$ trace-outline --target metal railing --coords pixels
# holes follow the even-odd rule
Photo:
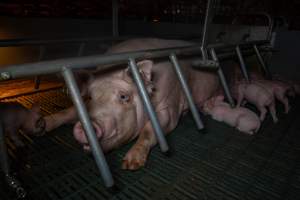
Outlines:
[[[179,64],[177,56],[183,55],[198,54],[201,58],[196,59],[192,64],[197,68],[208,67],[216,69],[224,91],[227,98],[231,105],[234,106],[234,102],[229,90],[227,82],[220,64],[220,59],[232,56],[238,56],[241,66],[242,73],[249,82],[249,77],[243,57],[243,55],[255,53],[262,67],[268,76],[269,73],[261,55],[258,46],[268,44],[269,40],[244,42],[237,44],[226,44],[222,43],[206,45],[206,38],[209,22],[211,18],[209,14],[211,10],[211,0],[208,0],[205,23],[203,30],[202,43],[190,46],[138,51],[139,52],[128,52],[116,54],[109,54],[90,56],[81,56],[85,47],[85,43],[91,41],[106,41],[115,37],[91,39],[90,38],[84,39],[50,40],[26,40],[0,41],[0,47],[11,46],[40,45],[39,61],[34,63],[11,65],[0,69],[0,81],[29,76],[34,76],[45,75],[55,73],[61,73],[71,94],[72,99],[88,139],[95,160],[105,186],[110,187],[114,185],[114,181],[102,150],[99,144],[75,80],[72,70],[104,65],[98,69],[110,68],[115,67],[112,65],[127,64],[132,72],[134,81],[137,86],[138,90],[151,122],[161,149],[165,153],[169,148],[145,87],[136,65],[136,60],[147,59],[152,59],[164,57],[168,57],[173,66],[180,83],[182,87],[198,129],[200,130],[204,127],[201,120],[187,83]],[[59,59],[47,61],[41,61],[43,57],[43,45],[58,43],[69,43],[79,43],[78,56],[80,57]],[[7,153],[5,145],[3,145],[3,134],[0,129],[0,136],[2,160],[1,166],[6,175],[9,175],[9,167],[7,163]],[[115,18],[114,32],[117,36],[117,14]],[[209,60],[208,50],[212,60]],[[115,10],[117,5],[114,0]],[[121,40],[122,37],[117,37]]]
[[[135,63],[136,60],[145,59],[152,59],[164,57],[168,57],[173,65],[178,76],[183,89],[188,101],[190,108],[199,130],[203,128],[203,124],[201,120],[197,109],[193,100],[185,79],[181,71],[177,56],[184,55],[197,54],[201,57],[201,50],[202,44],[189,46],[160,49],[147,50],[136,52],[131,52],[115,54],[109,54],[93,56],[89,56],[61,59],[46,61],[42,61],[34,63],[11,65],[0,69],[0,80],[6,80],[29,76],[34,76],[55,73],[62,73],[65,80],[66,84],[70,91],[73,102],[78,112],[79,118],[84,128],[91,146],[93,155],[102,177],[106,186],[109,187],[114,184],[112,176],[96,137],[78,88],[74,78],[72,70],[82,68],[89,68],[98,65],[105,65],[98,69],[113,68],[112,64],[117,65],[122,64],[128,64],[131,70],[140,95],[155,131],[161,150],[164,152],[168,151],[168,145],[165,139],[163,131],[162,131],[155,112],[150,101]],[[218,57],[227,56],[231,54],[234,49],[234,45],[218,44],[207,45],[207,47],[210,51],[213,60],[200,59],[197,59],[194,65],[198,65],[197,68],[206,67],[204,68],[210,67],[218,70],[218,74],[227,97],[230,103],[233,105],[233,101],[220,65]],[[266,44],[266,41],[254,41],[252,42],[246,42],[238,44],[242,51],[249,51],[249,46]],[[217,56],[216,52],[218,50],[223,50],[225,49],[232,52],[223,52]],[[204,66],[209,62],[211,66]],[[110,66],[105,66],[107,63]]]

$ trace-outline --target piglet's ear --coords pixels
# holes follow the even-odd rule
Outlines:
[[[38,113],[40,112],[40,104],[41,103],[37,102],[33,104],[31,108],[31,111]]]

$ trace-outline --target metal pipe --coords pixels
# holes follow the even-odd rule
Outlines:
[[[266,40],[271,41],[273,27],[274,25],[274,20],[269,13],[265,12],[261,13],[266,16],[268,20],[268,25],[269,23],[268,27],[268,31],[267,35]]]
[[[235,104],[231,94],[225,77],[221,66],[219,64],[219,68],[217,72],[219,77],[224,91],[227,99],[229,102],[232,108],[233,107],[235,106]],[[219,62],[218,59],[217,55],[216,54],[214,49],[212,48],[210,51],[211,56],[214,61]]]
[[[247,82],[249,82],[249,77],[247,69],[245,64],[244,59],[243,57],[240,49],[239,46],[236,46],[236,53],[238,57],[240,63],[240,67],[243,75]]]
[[[271,77],[272,79],[271,74],[262,57],[258,48],[257,49],[257,45],[254,44],[253,47],[258,60],[261,66],[264,71],[266,78],[271,79]]]
[[[114,41],[112,40],[119,41],[125,40],[127,39],[135,37],[133,36],[124,36],[120,37],[107,36],[109,37],[93,38],[86,38],[58,39],[32,39],[28,38],[12,39],[6,39],[0,40],[0,47],[20,46],[26,46],[33,45],[31,46],[40,45],[54,44],[65,43],[72,43],[91,42],[101,42],[106,41],[104,42],[110,41]]]
[[[156,135],[156,137],[160,146],[161,151],[163,152],[167,152],[169,149],[169,148],[157,117],[156,113],[155,113],[149,97],[146,91],[146,89],[143,82],[138,70],[137,67],[135,60],[133,58],[129,58],[129,66],[133,75],[134,80],[136,84],[141,98],[143,102],[147,112],[152,124],[152,126]]]
[[[77,85],[72,70],[66,67],[63,67],[62,72],[62,74],[65,80],[67,86],[71,94],[72,99],[73,103],[75,106],[81,123],[85,131],[85,133],[88,139],[89,145],[91,146],[92,152],[93,155],[105,185],[106,187],[110,187],[114,185],[114,181],[111,174],[110,170],[105,159],[105,157],[96,137],[94,129],[91,123],[85,107],[84,103],[82,99]]]
[[[119,36],[118,23],[119,23],[118,20],[119,20],[118,18],[119,16],[118,17],[119,12],[118,14],[119,9],[118,6],[119,6],[118,4],[118,0],[112,0],[112,28],[113,36],[115,37]]]
[[[203,29],[202,35],[201,50],[203,58],[203,59],[207,59],[208,55],[207,54],[206,47],[207,35],[208,25],[210,24],[211,20],[211,3],[212,5],[211,1],[213,0],[207,0],[207,4],[206,11],[205,19]]]
[[[73,69],[78,68],[87,68],[97,66],[97,65],[116,64],[126,63],[129,57],[137,59],[138,58],[155,58],[167,56],[173,52],[177,55],[183,54],[187,52],[193,52],[198,53],[200,45],[191,45],[191,46],[168,48],[151,50],[146,50],[135,52],[124,53],[112,54],[99,55],[70,58],[60,59],[33,63],[14,65],[7,66],[0,69],[0,80],[4,80],[21,77],[28,76],[40,75],[59,72],[61,71],[62,66],[72,67]],[[227,45],[223,44],[217,44],[213,45],[208,45],[208,48],[216,47],[217,48],[221,48]],[[253,42],[247,42],[239,44],[240,46],[246,45],[253,44]],[[265,41],[257,41],[258,44],[265,44]],[[102,66],[103,69],[108,67],[106,66]]]
[[[199,113],[195,104],[190,90],[186,80],[183,74],[177,58],[175,54],[173,53],[169,56],[174,68],[180,82],[186,97],[188,101],[188,103],[194,119],[196,123],[198,130],[200,130],[204,128],[204,126],[199,114]]]
[[[39,54],[38,61],[41,61],[43,59],[45,52],[45,47],[41,45],[39,48]],[[39,89],[41,80],[39,76],[35,76],[34,83],[34,89],[37,90]]]
[[[82,42],[79,47],[77,55],[79,57],[83,55],[84,49],[86,45],[86,43],[84,42]]]
[[[246,13],[241,13],[235,17],[232,21],[233,24],[236,19],[237,21],[237,17],[240,17],[240,15],[262,15],[267,18],[268,22],[268,31],[266,35],[266,40],[270,41],[271,40],[271,36],[274,23],[274,21],[270,14],[266,12],[248,12],[250,13],[244,12]]]

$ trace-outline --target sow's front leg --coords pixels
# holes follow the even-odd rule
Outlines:
[[[122,162],[122,169],[132,170],[136,170],[144,166],[146,162],[148,156],[151,149],[157,142],[156,136],[151,123],[152,122],[148,121],[139,135],[137,141],[126,154]],[[170,116],[167,110],[158,113],[158,117],[161,125],[164,131],[166,131],[166,128],[169,126]]]

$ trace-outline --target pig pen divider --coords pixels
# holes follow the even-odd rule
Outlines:
[[[147,50],[114,54],[87,56],[61,59],[14,65],[7,66],[0,69],[0,81],[29,76],[45,75],[53,73],[57,73],[61,72],[72,94],[72,99],[75,105],[82,123],[86,132],[92,148],[92,151],[105,186],[109,187],[113,185],[114,183],[111,173],[100,146],[97,142],[95,134],[83,103],[76,83],[73,78],[72,70],[84,68],[90,68],[99,65],[105,65],[99,68],[104,69],[111,68],[112,65],[129,63],[129,64],[133,73],[135,69],[134,60],[157,58],[165,57],[169,56],[175,68],[177,75],[183,77],[182,74],[178,68],[179,66],[175,55],[185,55],[188,53],[196,53],[201,55],[201,45],[193,45],[191,46],[177,47],[161,49]],[[155,133],[158,137],[159,142],[162,151],[167,151],[168,147],[163,133],[162,132],[155,113],[150,102],[147,103],[147,93],[141,85],[138,88],[139,92],[142,96],[143,103],[152,115],[151,119],[152,125],[157,126]],[[202,128],[203,126],[198,113],[193,102],[192,98],[184,79],[179,78],[186,95],[189,100],[189,105],[193,113],[198,128]],[[219,76],[222,81],[224,89],[228,88],[227,84],[225,79],[222,79],[222,72],[218,66],[219,60],[213,57],[213,60],[206,60],[206,62],[198,62],[197,68],[205,68],[209,67],[213,69],[218,69]],[[252,45],[263,45],[268,44],[268,41],[252,41],[239,44],[241,51],[248,51]],[[212,49],[213,52],[218,49],[235,47],[237,45],[216,44],[212,44],[207,46],[208,49]],[[218,57],[235,55],[234,49],[228,49],[232,52],[223,55],[221,53]],[[138,84],[139,73],[136,73],[136,83]],[[210,66],[204,66],[203,63],[210,64]],[[197,61],[203,61],[203,57]],[[110,66],[104,66],[108,63]],[[231,96],[228,91],[228,96]]]

